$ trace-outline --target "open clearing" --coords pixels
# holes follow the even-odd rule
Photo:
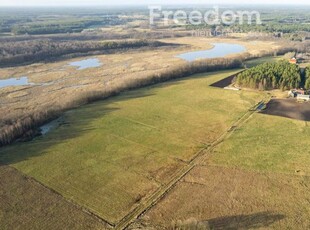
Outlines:
[[[307,122],[255,113],[244,125],[240,127],[229,137],[210,152],[200,166],[195,167],[186,177],[177,184],[173,190],[154,207],[132,225],[132,229],[138,226],[159,228],[178,227],[184,229],[250,229],[254,228],[291,229],[309,229],[310,225],[310,189],[310,172],[309,168],[310,162],[309,138],[310,130]]]
[[[278,116],[295,119],[303,121],[310,121],[310,103],[304,102],[305,103],[300,103],[295,100],[297,99],[272,99],[267,105],[265,110],[260,113],[271,115]]]
[[[258,65],[268,62],[275,62],[280,60],[286,57],[282,56],[274,56],[272,57],[265,57],[257,59],[250,60],[245,63],[247,68],[251,68]]]
[[[66,198],[96,214],[111,224],[116,224],[127,214],[165,184],[195,156],[197,152],[210,144],[230,128],[232,124],[246,113],[248,109],[258,102],[264,97],[263,93],[253,92],[230,92],[208,86],[209,85],[237,71],[226,71],[224,72],[197,75],[187,79],[179,80],[125,93],[121,95],[102,102],[94,103],[66,113],[64,117],[65,124],[47,135],[32,142],[10,146],[2,150],[1,161],[14,167],[56,191]]]

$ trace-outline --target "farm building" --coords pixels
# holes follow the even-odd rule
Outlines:
[[[294,57],[292,58],[288,61],[292,64],[297,64],[298,62],[298,60]]]
[[[296,98],[298,102],[299,101],[310,101],[310,92],[302,89],[293,89],[295,90],[291,90],[288,92],[288,96],[294,98]]]
[[[291,90],[288,92],[288,96],[294,98],[297,96],[296,91],[295,90]]]
[[[310,101],[310,95],[308,95],[298,94],[296,98],[297,98],[297,101]]]

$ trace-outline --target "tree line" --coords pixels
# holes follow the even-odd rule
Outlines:
[[[38,34],[46,34],[69,33],[78,33],[82,31],[87,28],[99,26],[109,26],[118,25],[126,23],[117,16],[113,16],[106,18],[101,17],[77,18],[71,18],[63,20],[59,19],[60,20],[49,20],[41,22],[40,21],[32,22],[28,22],[21,24],[16,24],[12,25],[10,32],[16,35],[27,34],[35,35]]]
[[[309,66],[305,68],[305,84],[304,88],[308,90],[310,90],[310,66]]]
[[[143,40],[113,41],[55,41],[48,39],[37,39],[35,40],[17,41],[0,43],[0,66],[10,66],[34,63],[35,62],[49,61],[54,59],[67,58],[96,54],[101,54],[108,53],[114,50],[127,49],[132,49],[144,47],[150,47],[169,46],[171,44],[154,41]]]

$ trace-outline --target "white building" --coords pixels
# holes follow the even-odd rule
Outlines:
[[[297,96],[297,100],[300,101],[310,101],[310,95],[308,95],[298,94]]]

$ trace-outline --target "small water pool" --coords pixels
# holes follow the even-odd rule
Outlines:
[[[98,58],[88,58],[90,59],[85,59],[80,61],[72,62],[69,63],[70,67],[71,66],[77,67],[77,70],[81,70],[89,68],[100,67],[102,64]]]
[[[181,54],[176,56],[177,57],[190,62],[200,59],[213,58],[219,58],[224,57],[228,55],[241,53],[246,51],[246,48],[243,46],[238,44],[222,43],[212,43],[213,47],[212,49],[200,51],[189,52]]]
[[[17,78],[12,78],[0,80],[0,88],[11,86],[23,86],[32,85],[32,83],[29,83],[28,78],[29,77],[24,76],[23,77]]]
[[[63,119],[61,118],[57,118],[59,119],[56,119],[50,122],[45,124],[40,127],[40,131],[42,135],[46,135],[48,133],[52,130],[56,128],[61,125],[61,124],[63,121]]]

